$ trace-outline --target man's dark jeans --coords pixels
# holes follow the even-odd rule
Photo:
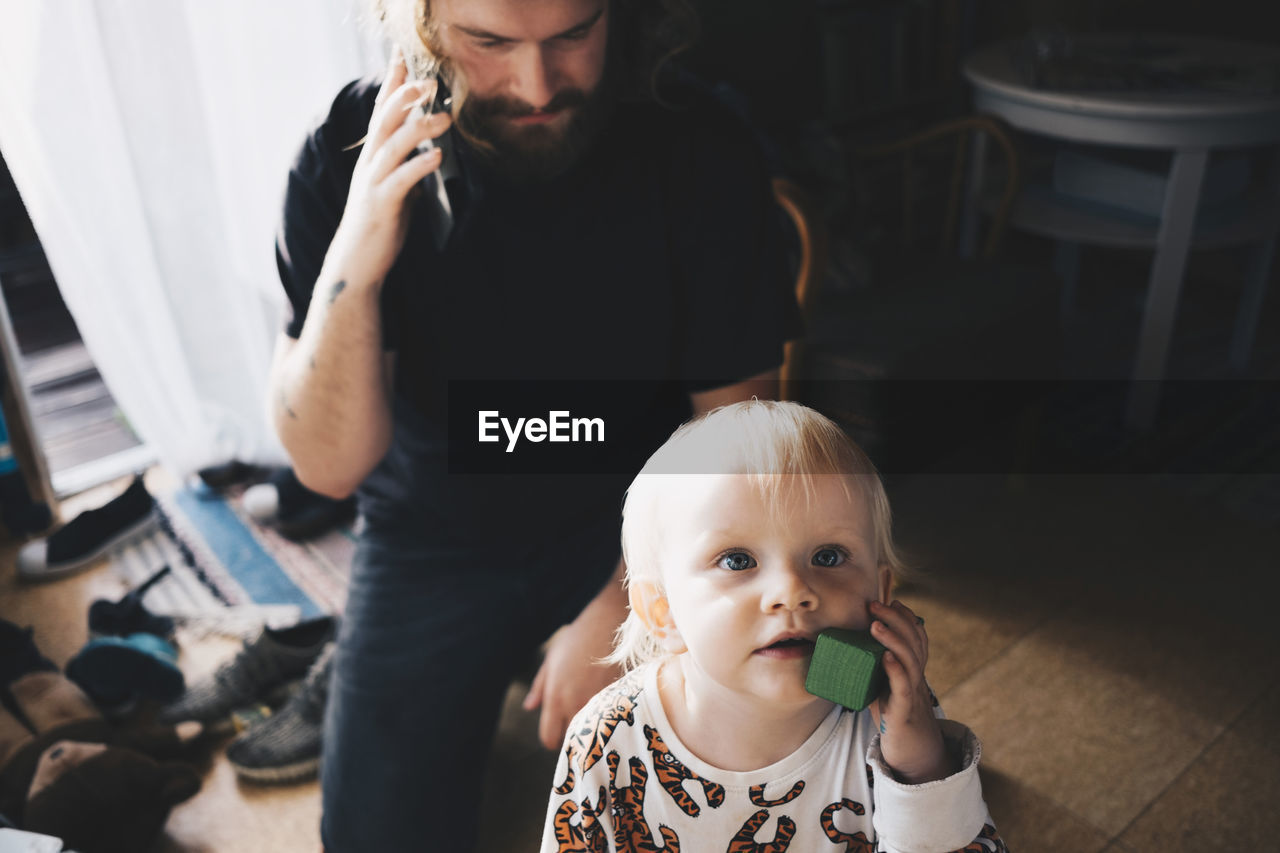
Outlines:
[[[380,850],[465,852],[475,846],[483,773],[505,692],[513,676],[557,627],[573,619],[607,581],[619,559],[618,526],[614,520],[527,553],[497,544],[481,549],[408,550],[362,543],[355,558],[326,710],[324,756],[322,837],[327,853]],[[554,780],[548,778],[545,790],[520,791],[518,795],[545,799]]]

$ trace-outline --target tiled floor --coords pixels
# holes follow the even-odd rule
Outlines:
[[[1280,699],[1280,635],[1267,581],[1280,562],[1280,529],[1232,517],[1202,501],[1186,499],[1151,478],[1086,476],[1032,478],[1018,486],[1003,477],[955,477],[907,479],[893,489],[903,533],[919,571],[900,595],[927,619],[933,652],[929,675],[949,715],[972,726],[984,740],[984,787],[993,816],[1013,850],[1034,853],[1176,853],[1203,849],[1270,850],[1280,833],[1280,739],[1274,731],[1275,706]],[[216,759],[200,794],[173,812],[161,851],[318,851],[318,790],[315,783],[273,790],[239,784],[224,759]],[[518,708],[523,689],[512,688],[492,764],[494,782],[485,793],[485,853],[535,849],[555,756],[536,746],[533,718]],[[94,597],[120,591],[105,566],[51,586],[17,587],[8,548],[0,572],[0,611],[8,618],[35,625],[42,650],[61,663],[83,642],[85,606]],[[205,642],[188,648],[183,663],[193,672],[214,666],[234,645]]]
[[[1178,498],[1150,479],[1083,477],[1034,482],[1029,492],[996,500],[986,535],[1004,538],[982,569],[982,536],[960,543],[946,576],[933,581],[919,603],[926,614],[935,606],[948,615],[931,621],[934,644],[951,650],[933,661],[947,712],[973,726],[985,740],[989,803],[1007,839],[1017,849],[1040,851],[1097,850],[1172,851],[1202,849],[1270,850],[1280,829],[1280,818],[1262,805],[1280,791],[1280,739],[1257,722],[1280,683],[1280,635],[1263,591],[1280,554],[1280,531],[1239,521]],[[956,609],[970,620],[1004,625],[1019,635],[999,649],[968,624],[956,624]],[[972,583],[987,600],[945,599],[947,588]]]

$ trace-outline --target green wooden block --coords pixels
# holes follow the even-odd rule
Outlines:
[[[886,648],[870,636],[869,632],[843,629],[827,629],[819,634],[810,663],[805,686],[808,692],[856,711],[865,708],[883,689],[886,680],[881,659]]]

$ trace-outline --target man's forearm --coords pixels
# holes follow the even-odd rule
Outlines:
[[[273,417],[282,442],[289,453],[299,479],[312,490],[337,498],[351,493],[385,454],[392,434],[387,369],[382,348],[379,288],[371,284],[349,285],[346,278],[322,274],[313,293],[310,309],[298,341],[282,342],[276,353],[271,385]]]

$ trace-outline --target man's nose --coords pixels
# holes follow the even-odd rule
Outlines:
[[[517,60],[513,83],[513,95],[537,109],[545,108],[555,94],[553,69],[540,45],[529,45],[524,48]]]
[[[806,567],[786,563],[772,567],[766,574],[765,582],[766,586],[762,600],[762,609],[767,612],[798,610],[815,610],[819,603],[818,593],[811,585]]]

